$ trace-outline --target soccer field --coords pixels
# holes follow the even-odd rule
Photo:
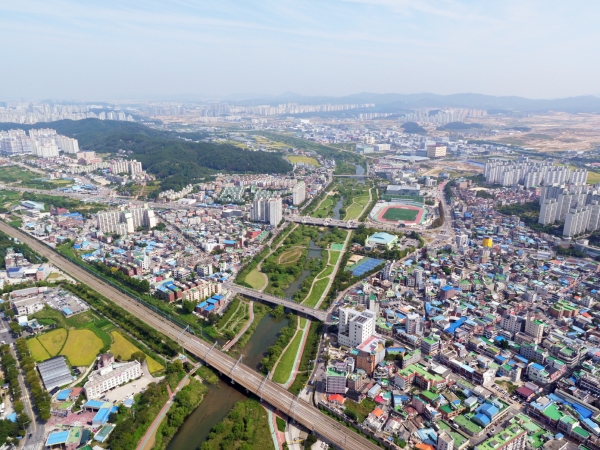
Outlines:
[[[414,221],[419,213],[419,210],[394,208],[390,207],[385,212],[382,217],[383,219],[391,221],[400,221],[398,220],[407,221]]]

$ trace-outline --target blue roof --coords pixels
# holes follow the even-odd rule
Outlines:
[[[49,435],[46,442],[46,446],[51,446],[66,443],[67,440],[69,436],[69,431],[61,431],[57,432],[54,432]]]
[[[201,309],[205,308],[208,304],[206,301],[204,302],[203,302],[197,305],[197,307]]]
[[[477,423],[485,427],[486,426],[491,422],[490,418],[489,418],[485,415],[481,413],[480,413],[475,416],[474,416],[472,420]]]
[[[72,311],[67,307],[65,307],[61,310],[67,315],[73,314],[72,313]]]
[[[92,408],[101,408],[104,403],[104,402],[97,400],[88,400],[83,406],[83,407]]]
[[[223,296],[221,295],[213,295],[211,298],[218,300],[224,299],[223,298]]]
[[[104,424],[104,423],[108,421],[108,418],[111,412],[111,408],[101,408],[93,418],[93,422],[99,421],[100,422]]]
[[[542,365],[535,363],[534,364],[533,362],[532,367],[535,369],[539,371],[545,370],[544,369],[544,367]]]
[[[207,311],[209,311],[209,312],[214,310],[215,308],[215,306],[214,305],[210,305],[204,309]]]
[[[479,407],[477,412],[485,414],[487,416],[491,419],[497,414],[498,414],[499,410],[496,406],[490,403],[486,403]]]
[[[57,400],[63,401],[66,400],[71,392],[71,390],[63,390],[62,392],[61,390],[57,396]]]
[[[17,420],[17,416],[16,412],[13,412],[7,416],[6,419],[12,422],[16,422]]]

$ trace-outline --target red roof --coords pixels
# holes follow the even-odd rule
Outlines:
[[[332,402],[336,402],[340,403],[340,404],[344,402],[344,398],[342,395],[338,394],[332,394],[330,395],[329,396],[329,401]]]
[[[534,391],[524,386],[516,390],[516,394],[517,393],[525,397],[528,397],[535,393],[534,392]]]

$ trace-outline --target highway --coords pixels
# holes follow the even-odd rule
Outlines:
[[[232,285],[229,289],[234,292],[250,298],[275,304],[282,305],[286,308],[293,310],[305,315],[309,315],[320,321],[325,322],[327,318],[327,312],[305,306],[295,302],[277,297],[272,295],[266,294],[256,290],[236,285]]]
[[[158,331],[180,343],[185,350],[201,359],[214,368],[300,423],[337,448],[356,450],[378,449],[380,448],[338,422],[323,414],[317,408],[294,396],[277,384],[267,379],[253,370],[222,352],[216,346],[216,342],[213,346],[192,335],[184,333],[181,337],[182,329],[121,292],[117,289],[95,277],[82,268],[63,257],[41,242],[21,231],[11,227],[4,222],[0,222],[0,230],[9,235],[20,240],[34,250],[48,259],[52,264],[128,311]]]

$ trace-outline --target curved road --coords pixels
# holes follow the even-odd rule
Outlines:
[[[318,409],[306,402],[297,398],[287,391],[256,372],[198,338],[186,333],[178,339],[181,334],[181,329],[110,285],[102,281],[60,255],[46,245],[23,232],[15,229],[0,220],[0,230],[11,236],[20,240],[45,257],[56,266],[136,316],[165,335],[180,343],[188,351],[205,361],[218,371],[226,375],[292,418],[299,422],[338,448],[362,450],[379,449],[373,443],[347,428],[342,424],[321,413]]]

